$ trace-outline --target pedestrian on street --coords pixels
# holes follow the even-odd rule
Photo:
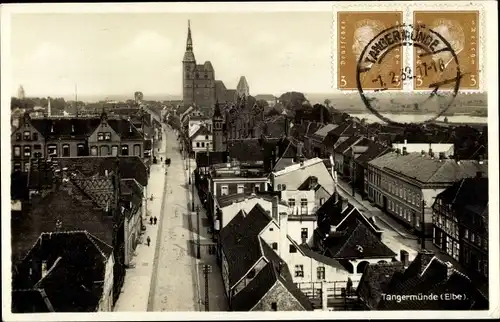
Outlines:
[[[151,240],[149,236],[148,236],[146,241],[147,241],[148,248],[150,245]]]
[[[153,223],[153,217],[150,217],[150,225],[154,224]]]
[[[154,221],[154,225],[158,224],[157,223],[157,217],[155,216],[153,220]]]

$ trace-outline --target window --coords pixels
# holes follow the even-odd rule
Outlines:
[[[57,156],[57,145],[53,144],[49,145],[48,144],[47,152],[48,150],[48,155],[51,156]]]
[[[317,279],[320,280],[325,280],[325,267],[317,267]]]
[[[222,185],[221,188],[221,196],[228,195],[228,185]]]
[[[255,194],[256,193],[260,192],[260,184],[255,184],[254,187]]]
[[[38,141],[38,133],[33,133],[33,141]]]
[[[273,244],[272,242],[272,248],[273,250],[277,250],[278,248],[278,243],[274,242]]]
[[[200,142],[196,142],[196,147],[200,147]]]
[[[296,253],[297,251],[296,247],[294,245],[290,245],[289,248],[289,253]]]
[[[238,184],[237,187],[237,193],[239,194],[244,193],[244,184]]]
[[[111,153],[110,152],[109,146],[105,145],[101,145],[103,146],[100,146],[100,156],[107,156]]]
[[[41,145],[39,144],[35,144],[34,146],[34,150],[41,150]]]
[[[34,152],[34,158],[41,158],[42,157],[42,153],[40,152]]]
[[[13,153],[13,155],[17,157],[21,156],[21,147],[19,146],[14,146]]]
[[[111,151],[112,151],[111,155],[112,153],[112,156],[117,156],[118,154],[118,147],[117,145],[113,145]]]
[[[201,142],[201,147],[205,147],[205,143],[203,142]]]
[[[286,184],[282,184],[282,189],[283,191],[286,190]]]
[[[255,277],[256,272],[255,269],[253,269],[249,271],[246,277],[250,279]]]
[[[295,277],[303,277],[304,275],[303,265],[295,265]]]
[[[122,145],[121,148],[121,155],[126,156],[130,155],[129,154],[128,147],[128,145]]]
[[[273,311],[277,311],[277,302],[272,302],[271,305],[271,310]]]
[[[134,147],[134,154],[135,156],[139,156],[140,158],[141,154],[141,145],[137,144],[135,144]]]
[[[281,187],[283,185],[279,184],[277,186],[277,191],[281,191],[282,190]]]
[[[24,131],[24,139],[25,141],[29,141],[31,137],[31,132],[29,131]]]
[[[83,144],[77,144],[77,156],[84,156],[86,154],[85,145]]]
[[[22,137],[23,136],[19,133],[16,133],[16,141],[21,141]]]
[[[308,213],[308,203],[307,199],[303,198],[301,198],[301,215],[307,215]]]
[[[24,172],[29,172],[30,167],[30,163],[29,162],[25,162],[24,165]]]
[[[325,198],[320,198],[320,203],[318,204],[323,205],[325,201]]]
[[[301,231],[301,238],[303,243],[305,243],[308,237],[308,228],[302,228]]]
[[[98,141],[103,141],[104,139],[104,133],[102,132],[98,132]]]
[[[25,145],[23,149],[24,151],[24,156],[26,157],[30,157],[31,155],[31,146]]]
[[[289,206],[293,208],[294,206],[295,208],[295,199],[291,198],[287,200],[289,201],[288,202]]]
[[[14,171],[21,171],[21,164],[20,162],[16,162],[15,164],[14,162]]]
[[[69,157],[70,155],[70,148],[69,144],[63,144],[62,147],[62,156],[65,157]]]
[[[98,150],[97,146],[92,146],[90,150],[90,155],[93,156],[97,156],[98,154]]]
[[[109,140],[107,141],[111,140],[111,133],[109,132],[105,132],[105,140]]]
[[[207,141],[209,139],[208,135],[206,135],[205,138]]]

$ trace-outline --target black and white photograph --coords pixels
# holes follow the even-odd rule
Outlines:
[[[1,4],[2,202],[2,316],[4,321],[179,320],[389,318],[499,318],[498,98],[497,3],[492,1],[442,1],[314,2],[222,2],[43,4]]]

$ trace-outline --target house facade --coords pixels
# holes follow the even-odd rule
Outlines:
[[[466,160],[458,161],[450,159],[441,159],[425,153],[405,153],[392,152],[381,156],[369,162],[366,177],[366,184],[368,191],[368,199],[374,202],[379,207],[411,228],[420,232],[424,231],[427,236],[431,235],[432,225],[432,212],[431,208],[437,195],[456,181],[468,177],[474,177],[478,171],[487,175],[487,162],[480,162],[473,160]],[[422,228],[422,223],[426,224]]]
[[[213,136],[211,132],[204,126],[195,125],[190,131],[191,150],[196,153],[204,151],[208,151],[210,152],[214,150],[212,145],[213,141]]]

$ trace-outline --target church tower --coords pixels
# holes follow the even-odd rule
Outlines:
[[[213,127],[212,135],[213,139],[213,143],[212,144],[214,152],[221,152],[226,150],[224,135],[223,124],[224,120],[221,112],[218,100],[216,100],[213,117],[212,119]]]
[[[193,46],[190,26],[190,22],[188,19],[188,32],[186,46],[186,51],[185,51],[182,63],[183,63],[183,98],[184,106],[191,106],[194,101],[194,76],[196,68],[196,62],[193,50]]]

